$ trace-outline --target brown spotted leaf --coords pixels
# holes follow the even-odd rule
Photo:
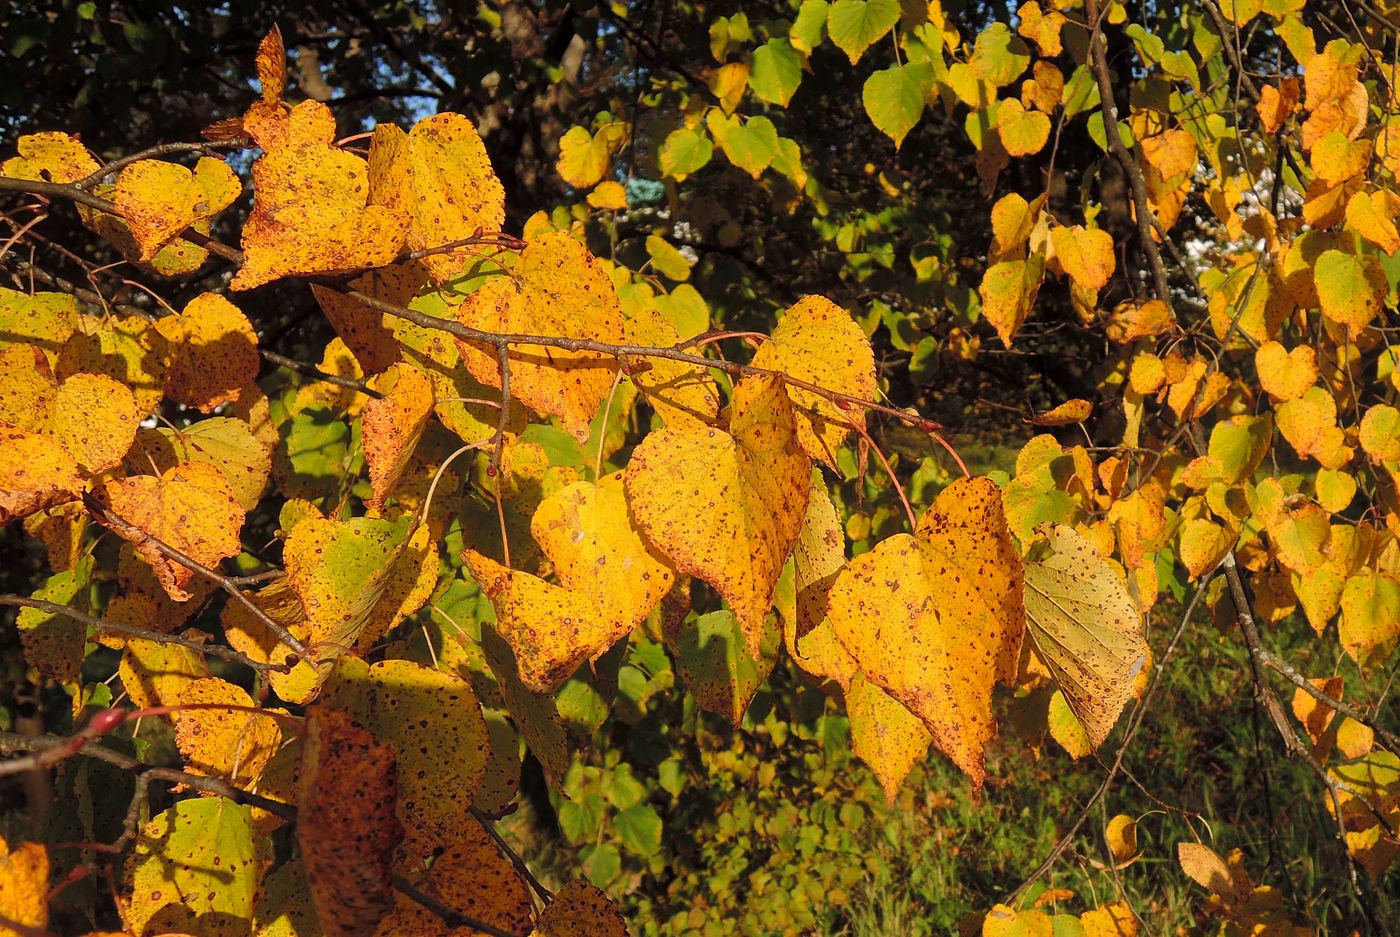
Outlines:
[[[754,366],[779,371],[806,382],[865,400],[872,400],[876,393],[874,359],[869,340],[850,314],[823,296],[805,296],[781,315],[768,340],[763,343],[752,362]],[[786,386],[796,414],[798,440],[806,454],[836,468],[836,451],[850,434],[852,423],[863,427],[865,415],[858,410],[845,411],[823,397],[798,387]]]
[[[82,484],[77,465],[73,457],[49,436],[0,427],[0,524],[17,517],[25,517],[45,508],[74,500],[78,497]]]
[[[178,698],[179,705],[209,705],[215,708],[179,709],[174,714],[177,744],[189,772],[222,778],[241,788],[252,788],[281,743],[282,733],[275,719],[246,712],[255,705],[247,692],[240,687],[218,678],[206,678],[193,681],[181,688]]]
[[[386,372],[384,385],[393,382],[384,398],[370,400],[362,410],[363,442],[373,495],[366,504],[374,511],[382,509],[385,499],[396,487],[406,468],[425,427],[434,402],[433,389],[429,379],[422,371],[407,365],[394,365]]]
[[[207,567],[216,567],[223,559],[237,555],[240,550],[239,533],[246,515],[221,471],[205,462],[183,462],[162,473],[159,477],[144,475],[110,481],[97,492],[117,516],[137,529],[133,531],[117,530],[154,569],[162,586],[175,601],[185,601],[193,595],[187,589],[196,572],[162,554],[149,538],[154,537]]]
[[[1013,681],[1025,622],[1022,600],[1023,571],[1002,510],[1000,489],[985,477],[958,480],[944,490],[922,518],[914,535],[897,534],[847,564],[829,593],[829,616],[837,637],[871,681],[923,719],[938,746],[980,787],[984,779],[983,748],[997,730],[990,706],[994,683]]]
[[[167,389],[168,396],[177,402],[208,413],[237,397],[240,390],[256,378],[259,368],[258,341],[251,324],[242,311],[219,294],[205,292],[188,303],[177,318],[161,320],[161,329],[173,346]]]
[[[857,672],[845,693],[846,710],[850,723],[852,752],[871,767],[891,804],[911,770],[925,758],[933,738],[921,719],[894,698]]]
[[[583,245],[564,232],[549,232],[530,242],[509,274],[492,278],[457,309],[457,318],[465,326],[483,331],[558,336],[584,336],[601,342],[624,343],[625,329],[616,293],[607,273]],[[614,357],[588,352],[522,345],[510,349],[511,394],[539,413],[560,417],[566,429],[582,443],[590,437],[591,421],[611,390],[619,365]],[[495,347],[465,340],[461,345],[464,361],[473,377],[492,388],[501,388],[501,372]]]
[[[235,173],[222,160],[202,156],[193,171],[177,164],[151,159],[139,160],[124,167],[116,181],[112,200],[140,249],[139,260],[150,261],[179,234],[198,221],[212,217],[230,206],[241,192],[241,185]]]
[[[810,460],[798,444],[793,408],[778,377],[758,376],[742,380],[733,390],[729,431],[694,426],[664,427],[649,434],[634,452],[625,474],[626,490],[635,521],[653,545],[681,571],[709,582],[729,603],[746,634],[750,651],[756,654],[776,583],[801,529],[810,490]]]
[[[315,706],[308,710],[299,784],[297,838],[312,898],[327,937],[365,937],[374,933],[380,921],[393,908],[392,857],[404,833],[394,810],[399,787],[394,750],[344,712],[327,706]]]
[[[477,231],[498,232],[505,219],[505,191],[493,170],[484,145],[471,121],[461,114],[439,113],[418,122],[407,135],[395,124],[381,123],[375,129],[370,143],[369,170],[372,202],[407,214],[410,246],[415,249],[438,247],[473,236]],[[479,262],[474,253],[435,253],[420,259],[435,281],[442,283],[461,275],[467,266]]]
[[[580,880],[571,883],[558,892],[540,917],[529,937],[619,937],[629,937],[629,932],[620,909],[597,887],[588,882]]]

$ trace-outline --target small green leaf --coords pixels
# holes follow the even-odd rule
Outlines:
[[[752,56],[749,79],[749,86],[757,97],[762,100],[785,107],[801,82],[801,57],[787,39],[771,38],[762,46],[755,50]]]
[[[664,175],[683,181],[688,175],[697,171],[708,163],[712,156],[713,144],[708,135],[699,129],[681,128],[670,133],[662,145],[659,158],[659,168]]]
[[[834,44],[848,55],[851,64],[855,64],[869,47],[888,33],[899,20],[901,9],[899,0],[838,0],[828,8],[827,30]]]
[[[660,818],[652,807],[644,803],[639,803],[619,813],[614,822],[621,844],[630,852],[645,858],[660,851],[662,826]]]
[[[653,234],[646,238],[645,246],[654,268],[663,275],[674,281],[682,281],[688,279],[690,274],[690,261],[674,246],[661,236]]]
[[[933,81],[932,67],[925,63],[916,64],[894,65],[874,73],[865,82],[863,92],[864,107],[877,129],[891,138],[898,149],[907,134],[921,118]]]
[[[810,54],[821,41],[825,31],[829,8],[828,0],[803,0],[796,19],[789,32],[789,41],[792,47],[801,52]]]
[[[998,87],[1009,84],[1022,74],[1030,64],[1031,56],[1025,43],[1005,23],[995,23],[978,34],[968,65],[975,76]]]

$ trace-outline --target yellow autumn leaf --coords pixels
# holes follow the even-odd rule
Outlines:
[[[592,207],[605,210],[624,210],[627,206],[627,197],[625,188],[619,183],[613,180],[605,180],[597,185],[586,197],[587,203]]]
[[[57,388],[47,358],[38,346],[22,343],[0,345],[0,422],[12,429],[46,435],[50,428],[52,407]]]
[[[78,373],[104,374],[129,388],[133,395],[138,413],[143,415],[154,411],[164,397],[167,374],[172,353],[171,344],[156,323],[143,317],[132,315],[85,322],[83,331],[72,333],[59,351],[53,373],[60,381]]]
[[[740,622],[752,652],[757,652],[774,587],[800,530],[810,489],[810,461],[798,444],[794,411],[778,378],[758,375],[738,382],[733,393],[728,430],[672,425],[651,432],[634,451],[625,473],[626,491],[635,521],[652,544],[682,572],[699,577],[713,586],[727,601]]]
[[[920,718],[911,712],[900,702],[857,672],[845,693],[845,705],[850,724],[852,752],[872,768],[885,793],[888,801],[892,803],[909,772],[925,758],[933,737]]]
[[[709,78],[708,87],[717,99],[724,114],[731,115],[742,100],[748,85],[750,67],[747,62],[736,62],[723,65],[714,71]]]
[[[586,881],[573,881],[559,891],[540,916],[529,937],[629,937],[629,931],[619,908],[597,887]]]
[[[1051,62],[1044,60],[1037,60],[1032,67],[1032,78],[1024,80],[1021,85],[1021,104],[1028,109],[1033,109],[1046,114],[1052,113],[1060,104],[1064,90],[1065,82],[1063,73]]]
[[[193,597],[188,588],[196,572],[164,555],[144,534],[149,534],[211,569],[240,552],[239,533],[246,515],[221,471],[208,463],[191,461],[178,464],[158,476],[141,475],[110,481],[95,492],[117,516],[137,529],[131,533],[118,528],[115,532],[131,541],[136,550],[155,571],[161,585],[177,603]]]
[[[1346,219],[1348,226],[1392,257],[1400,247],[1400,233],[1394,220],[1400,216],[1400,198],[1390,191],[1382,189],[1371,192],[1357,191],[1349,198],[1346,208]]]
[[[1255,363],[1261,387],[1276,401],[1288,401],[1300,398],[1317,382],[1318,372],[1315,349],[1308,345],[1301,345],[1289,350],[1277,341],[1269,341],[1260,345],[1255,353]]]
[[[381,741],[393,747],[400,783],[395,812],[404,828],[404,853],[415,862],[432,854],[436,848],[452,843],[469,818],[472,802],[483,781],[489,742],[481,707],[470,684],[459,677],[403,660],[387,660],[371,665],[349,656],[341,658],[324,691],[322,702],[346,712]]]
[[[1372,154],[1372,143],[1368,140],[1353,140],[1341,133],[1334,131],[1325,135],[1313,145],[1310,160],[1314,173],[1329,185],[1337,185],[1364,173]]]
[[[397,486],[427,423],[434,402],[432,384],[422,371],[404,364],[392,365],[384,377],[393,384],[383,398],[370,400],[362,410],[363,443],[373,495],[366,503],[371,510],[381,510],[385,499]]]
[[[52,406],[52,432],[55,439],[74,459],[80,472],[86,475],[94,475],[118,465],[133,443],[141,414],[137,414],[135,398],[127,387],[104,375],[79,373],[73,375],[58,386]]]
[[[13,849],[0,837],[0,914],[5,920],[39,931],[47,927],[50,863],[47,848],[43,844],[26,842]],[[19,937],[19,932],[0,924],[0,937]]]
[[[1056,58],[1062,50],[1060,33],[1067,20],[1053,2],[1047,2],[1048,9],[1042,9],[1042,5],[1034,0],[1029,0],[1021,4],[1017,12],[1019,19],[1017,30],[1018,34],[1034,42],[1039,49],[1042,56],[1048,59]]]
[[[1137,937],[1140,931],[1137,917],[1126,901],[1117,900],[1097,908],[1083,912],[1078,919],[1083,930],[1083,937]]]
[[[368,164],[361,157],[332,145],[335,130],[325,105],[307,100],[293,110],[291,135],[285,144],[268,150],[253,164],[254,208],[242,230],[244,263],[229,285],[232,290],[247,290],[286,276],[343,273],[389,265],[403,247],[410,220],[406,210],[368,203],[370,184]],[[305,108],[309,115],[304,134],[295,114]]]
[[[173,715],[176,732],[176,742],[188,770],[196,774],[223,778],[239,788],[252,789],[281,743],[282,733],[275,719],[246,712],[255,705],[245,690],[222,679],[211,677],[193,680],[180,688],[177,698],[178,705],[205,705],[239,707],[178,709]]]
[[[199,220],[212,217],[230,206],[241,192],[241,185],[235,173],[222,160],[202,156],[193,171],[177,164],[151,159],[139,160],[124,167],[116,180],[112,200],[140,249],[140,261],[150,261],[179,234]]]
[[[275,22],[269,31],[260,42],[255,59],[255,64],[262,100],[271,103],[280,100],[285,90],[286,78],[285,46],[279,27]]]
[[[1054,227],[1051,231],[1051,240],[1054,250],[1054,255],[1061,269],[1082,288],[1095,291],[1102,289],[1109,281],[1115,269],[1115,261],[1112,238],[1107,232],[1100,229],[1088,229],[1078,225]]]
[[[1091,746],[1097,748],[1107,736],[1133,692],[1133,682],[1146,665],[1148,651],[1139,611],[1118,571],[1083,536],[1067,525],[1057,525],[1050,535],[1045,556],[1034,551],[1024,566],[1026,627],[1038,656],[1047,666],[1088,735]]]
[[[1176,325],[1171,309],[1165,302],[1159,299],[1153,299],[1141,304],[1130,301],[1126,301],[1116,306],[1106,325],[1105,331],[1110,340],[1120,344],[1127,344],[1139,339],[1159,335]]]
[[[458,307],[457,318],[465,326],[483,331],[557,336],[584,335],[601,342],[622,343],[626,337],[623,317],[612,282],[598,262],[583,245],[564,232],[548,232],[529,243],[509,275],[492,278]],[[566,429],[581,443],[590,437],[592,420],[610,391],[619,365],[615,358],[595,353],[517,345],[509,351],[512,396],[538,412],[560,417]],[[498,390],[501,386],[500,362],[493,346],[463,340],[460,344],[467,368],[477,380]]]
[[[394,334],[394,325],[386,322],[386,316],[378,310],[329,287],[311,284],[313,295],[340,338],[356,357],[365,374],[381,373],[402,356]],[[350,281],[350,286],[379,300],[406,307],[428,280],[427,271],[420,260],[388,266],[368,272]],[[448,337],[438,332],[439,339],[447,345]]]
[[[1093,404],[1088,399],[1076,398],[1065,402],[1047,411],[1035,415],[1030,421],[1034,426],[1060,426],[1083,422],[1092,414]]]
[[[586,128],[579,126],[571,127],[559,140],[559,155],[557,169],[561,177],[571,186],[580,190],[590,188],[602,180],[609,170],[613,156],[628,139],[627,125],[620,122],[610,122],[600,127],[596,133],[590,133]]]
[[[709,370],[702,366],[660,358],[625,356],[624,360],[632,382],[665,423],[687,422],[714,423],[721,405],[718,388]],[[653,307],[648,306],[635,311],[625,323],[626,341],[631,344],[669,348],[678,345],[683,337],[675,326]]]
[[[126,638],[119,669],[122,685],[134,704],[141,708],[176,705],[185,687],[192,683],[209,677],[209,669],[203,655],[191,648],[139,638]],[[109,609],[108,617],[119,620]]]
[[[1012,192],[999,199],[993,206],[991,213],[993,236],[992,254],[1001,259],[1020,249],[1028,240],[1038,219],[1042,201],[1038,198],[1029,204],[1020,194]]]
[[[863,400],[873,400],[877,392],[873,354],[868,338],[847,312],[823,296],[805,296],[784,312],[752,361],[754,366],[778,371],[804,381]],[[855,404],[850,410],[841,409],[833,402],[801,388],[784,385],[794,409],[798,442],[808,455],[836,469],[836,451],[850,435],[852,424],[863,428],[865,415]]]
[[[409,246],[418,249],[437,247],[473,236],[477,231],[498,232],[505,221],[504,191],[475,127],[467,117],[454,113],[440,113],[419,121],[407,134],[394,124],[383,123],[375,127],[369,154],[370,204],[407,215]],[[421,258],[420,262],[438,284],[453,279],[479,260],[473,254],[438,253]]]
[[[1260,96],[1255,108],[1260,120],[1261,129],[1266,134],[1275,135],[1297,108],[1301,89],[1297,77],[1291,76],[1282,80],[1278,85],[1266,84],[1260,88]]]
[[[1317,259],[1313,273],[1320,307],[1324,316],[1341,325],[1345,325],[1353,336],[1363,331],[1381,311],[1388,288],[1386,274],[1378,258],[1369,254],[1357,254],[1334,249],[1325,251]]]
[[[298,785],[296,835],[312,901],[328,935],[370,935],[394,906],[392,880],[394,852],[404,835],[395,810],[399,790],[394,749],[343,711],[319,704],[308,710]]]
[[[256,378],[260,363],[256,334],[245,314],[220,294],[205,292],[191,300],[177,317],[160,320],[160,328],[173,347],[167,383],[167,394],[172,400],[208,413],[237,397],[238,391]]]
[[[1316,748],[1336,716],[1336,712],[1329,706],[1322,703],[1302,688],[1297,688],[1294,693],[1291,705],[1291,710]],[[1338,675],[1330,678],[1312,678],[1308,681],[1319,690],[1338,700],[1342,699],[1344,687],[1344,679]],[[1327,760],[1328,751],[1325,749],[1314,754],[1323,762]]]
[[[990,703],[994,683],[1014,680],[1025,621],[1022,566],[1003,515],[1000,489],[990,480],[981,477],[956,481],[943,491],[922,518],[914,535],[897,534],[846,564],[829,593],[829,616],[837,638],[868,678],[923,719],[938,746],[980,787],[984,779],[983,748],[996,732]]]
[[[1009,346],[1015,335],[1030,313],[1043,278],[1044,255],[1037,252],[1027,260],[1007,260],[996,263],[987,269],[980,284],[981,314],[996,330],[1005,345]]]
[[[12,178],[55,183],[71,183],[85,178],[100,168],[98,162],[80,141],[64,132],[42,132],[35,134],[20,136],[17,143],[17,155],[0,164],[0,175]]]
[[[318,670],[310,664],[298,659],[292,650],[241,602],[230,601],[225,605],[220,619],[229,646],[258,662],[279,664],[294,662],[292,669],[285,673],[270,670],[267,674],[270,684],[280,699],[293,704],[302,704],[309,700],[320,683]],[[285,629],[304,645],[313,641],[311,628],[300,600],[284,576],[274,580],[255,592],[247,591],[243,593],[259,610]]]
[[[1128,815],[1118,814],[1111,819],[1105,828],[1105,838],[1114,862],[1120,865],[1128,863],[1138,855],[1137,821]]]
[[[854,661],[837,640],[828,617],[830,590],[846,561],[845,542],[835,506],[818,470],[813,469],[811,492],[801,531],[793,551],[794,577],[794,607],[791,621],[784,620],[784,638],[793,661],[805,672],[818,680],[830,680],[844,691],[849,687],[858,670]]]
[[[1017,98],[1006,98],[998,103],[996,115],[996,129],[1006,151],[1012,157],[1025,157],[1040,152],[1048,140],[1051,128],[1050,117],[1039,111],[1027,111]]]

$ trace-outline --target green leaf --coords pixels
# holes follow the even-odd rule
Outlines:
[[[737,726],[757,690],[772,670],[779,634],[774,615],[765,616],[760,657],[750,654],[745,636],[732,612],[726,609],[701,616],[684,624],[677,635],[668,637],[668,643],[677,659],[677,666],[682,679],[702,709],[724,716]]]
[[[131,892],[127,922],[134,933],[184,933],[223,937],[244,937],[250,933],[263,858],[256,847],[250,808],[221,797],[196,797],[182,800],[150,821],[141,831],[127,867],[127,882]]]
[[[755,50],[752,56],[748,85],[759,99],[785,107],[801,82],[801,57],[787,39],[770,38],[764,45]]]
[[[660,818],[652,807],[642,802],[618,813],[614,822],[622,846],[630,852],[642,857],[648,857],[660,851],[662,824]]]
[[[583,868],[590,881],[599,888],[605,888],[617,878],[621,870],[621,858],[619,849],[608,843],[593,847],[587,851],[582,861]]]
[[[1380,262],[1371,255],[1358,255],[1338,250],[1327,250],[1317,259],[1314,270],[1314,277],[1322,314],[1333,321],[1347,326],[1354,335],[1367,327],[1381,310],[1387,291],[1386,277]]]
[[[44,677],[63,683],[77,681],[84,653],[86,625],[65,615],[57,615],[35,608],[22,608],[18,614],[16,624],[24,651],[25,660]],[[90,584],[93,565],[92,556],[85,556],[73,568],[52,574],[34,594],[33,598],[85,610],[87,605],[84,594]]]
[[[877,129],[891,138],[898,149],[906,135],[918,122],[922,115],[933,81],[932,67],[927,64],[897,64],[873,73],[866,81],[863,90],[864,107]]]
[[[994,23],[978,35],[968,65],[975,76],[998,87],[1009,84],[1022,74],[1031,62],[1029,48],[1005,23]]]
[[[316,407],[303,410],[292,418],[282,445],[276,453],[274,468],[279,486],[288,498],[298,497],[313,500],[336,491],[345,472],[351,434],[349,425],[329,409]]]
[[[801,52],[810,54],[821,41],[824,35],[829,9],[828,0],[803,0],[796,19],[789,32],[789,41],[793,48]]]
[[[697,171],[708,163],[712,156],[713,144],[708,135],[699,129],[681,128],[670,133],[666,138],[660,151],[659,160],[659,167],[663,175],[682,181],[690,174]]]
[[[899,0],[838,0],[828,8],[827,29],[834,44],[847,54],[851,64],[855,64],[869,47],[889,32],[899,20],[901,9]]]
[[[655,297],[654,303],[661,315],[676,328],[682,341],[708,331],[710,327],[710,310],[700,293],[688,284],[680,284],[668,294]]]
[[[775,126],[767,117],[759,116],[740,124],[735,121],[728,124],[725,133],[719,140],[720,146],[733,164],[757,179],[772,162],[778,153],[778,136]]]

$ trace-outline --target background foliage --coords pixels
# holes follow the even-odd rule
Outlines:
[[[474,452],[444,476],[427,593],[369,649],[368,660],[413,660],[471,683],[498,751],[525,740],[519,772],[488,777],[476,803],[552,891],[583,875],[622,905],[634,933],[1001,933],[1013,908],[1068,911],[1090,934],[1128,907],[1141,931],[1383,932],[1396,915],[1392,866],[1400,804],[1389,701],[1400,618],[1393,469],[1399,459],[1391,330],[1397,283],[1393,72],[1400,14],[1384,2],[1073,3],[657,3],[345,4],[12,4],[1,11],[0,135],[9,158],[39,131],[72,133],[103,163],[251,114],[254,57],[272,22],[286,40],[288,100],[328,104],[342,145],[364,151],[363,133],[449,111],[470,117],[503,190],[503,217],[484,231],[535,243],[565,231],[605,260],[623,312],[654,309],[680,334],[773,332],[801,297],[821,293],[850,314],[873,349],[877,392],[857,395],[936,420],[970,472],[997,481],[1012,534],[1028,549],[1043,522],[1070,525],[1116,565],[1143,614],[1157,686],[1094,754],[1044,666],[999,693],[981,794],[940,754],[919,758],[908,779],[883,759],[853,755],[848,682],[800,660],[778,626],[800,587],[780,579],[764,653],[749,659],[717,593],[696,582],[686,639],[657,615],[554,691],[557,724],[511,679],[483,567],[460,568],[464,546],[497,558],[504,527],[517,569],[540,563],[529,520],[538,501],[573,481],[624,468],[660,422],[628,382],[582,432],[535,415],[516,463]],[[229,576],[293,567],[288,534],[310,509],[343,519],[377,512],[365,378],[382,369],[350,335],[334,346],[333,310],[296,276],[230,293],[230,266],[216,258],[173,279],[156,275],[121,237],[55,198],[4,190],[6,314],[34,291],[72,294],[90,314],[165,315],[211,293],[233,299],[261,348],[271,482],[252,491]],[[136,797],[133,766],[71,758],[54,770],[4,778],[5,840],[88,844],[49,850],[54,884],[80,868],[48,905],[53,932],[121,927],[102,868],[132,869],[134,857],[93,851],[140,823],[195,800],[158,781]],[[891,473],[919,516],[962,470],[919,423],[876,414],[824,472],[849,557],[912,530]],[[163,621],[169,596],[151,581],[139,608],[132,550],[94,524],[41,530],[34,520],[0,527],[1,592],[51,599],[109,619]],[[71,736],[90,714],[139,694],[118,650],[89,643],[80,673],[55,673],[6,617],[5,729],[16,737]],[[106,734],[106,743],[145,766],[192,767],[178,718],[153,716]],[[428,421],[401,502],[414,508],[468,421],[496,428],[466,406]],[[211,150],[239,177],[211,235],[247,247],[254,149]],[[237,602],[200,590],[178,627],[235,646]],[[171,427],[205,426],[208,398],[188,389],[146,402]],[[481,285],[469,276],[407,306],[440,317]],[[144,446],[116,471],[138,476],[189,457]],[[210,671],[269,705],[250,669],[210,659]],[[760,340],[736,334],[710,343],[730,360],[749,361]],[[418,365],[437,354],[423,330],[396,335]],[[1309,680],[1366,722],[1335,714],[1296,684]],[[268,867],[286,869],[294,837],[280,832]],[[1138,849],[1125,844],[1118,816],[1135,818]],[[235,401],[217,415],[258,421]]]

